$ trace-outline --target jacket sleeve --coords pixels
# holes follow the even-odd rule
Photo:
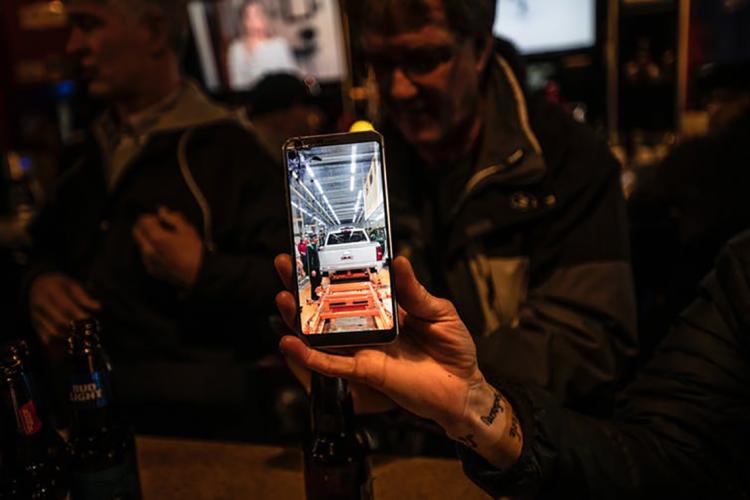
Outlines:
[[[489,375],[517,377],[545,388],[562,400],[578,408],[591,408],[594,403],[607,405],[618,381],[622,380],[637,353],[636,312],[625,207],[617,166],[610,154],[591,137],[568,139],[591,145],[590,151],[569,152],[569,158],[549,161],[570,165],[564,175],[557,174],[557,208],[548,221],[532,229],[529,291],[525,300],[520,301],[516,322],[501,328],[492,335],[477,339],[480,366]]]
[[[563,408],[548,392],[528,388],[511,394],[509,398],[520,413],[526,441],[522,459],[511,471],[497,471],[466,449],[460,449],[467,474],[492,495],[539,494],[565,498],[747,498],[748,481],[746,452],[750,438],[746,430],[747,415],[750,410],[750,368],[747,357],[747,305],[750,301],[746,270],[749,251],[734,255],[730,249],[720,262],[715,273],[706,280],[703,296],[684,312],[655,356],[632,385],[619,396],[615,420],[605,421],[587,417]]]
[[[275,256],[283,252],[289,252],[286,212],[283,201],[283,192],[279,192],[276,179],[271,180],[267,178],[259,181],[263,186],[249,186],[236,209],[235,224],[231,229],[231,235],[227,241],[219,242],[217,249],[206,249],[197,281],[190,296],[203,300],[235,302],[239,301],[252,305],[268,300],[269,293],[279,291],[282,286],[273,264]]]
[[[61,241],[58,229],[60,225],[56,220],[56,211],[53,205],[47,204],[35,218],[29,228],[29,232],[32,240],[32,246],[30,251],[27,271],[24,276],[23,294],[27,295],[29,287],[37,277],[48,272],[58,271],[62,267],[59,262],[59,252],[56,252],[57,242]]]
[[[197,135],[191,150],[191,163],[213,209],[216,249],[206,249],[196,283],[186,298],[186,307],[190,316],[212,314],[220,315],[224,323],[242,325],[255,324],[267,329],[269,316],[275,313],[274,297],[283,287],[272,262],[277,254],[290,251],[281,165],[276,164],[261,148],[253,135],[237,126],[226,126],[207,131],[205,135]],[[211,143],[219,140],[226,146],[219,156]]]

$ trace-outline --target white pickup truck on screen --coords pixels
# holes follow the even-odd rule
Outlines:
[[[342,272],[358,270],[371,270],[380,271],[383,266],[383,250],[379,242],[371,241],[365,230],[354,228],[330,232],[326,237],[325,246],[320,249],[319,256],[322,274],[332,274]]]

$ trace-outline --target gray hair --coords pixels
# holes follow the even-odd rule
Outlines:
[[[416,28],[429,22],[433,7],[428,0],[346,0],[345,4],[356,33],[374,29],[387,33],[395,29],[393,21],[394,14],[400,12],[406,12],[410,21]],[[492,36],[497,0],[438,0],[445,11],[445,16],[452,31],[461,38]]]

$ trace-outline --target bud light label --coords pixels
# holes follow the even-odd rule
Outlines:
[[[19,407],[17,413],[19,428],[22,434],[28,436],[35,435],[42,427],[41,419],[40,421],[33,399]]]
[[[93,373],[82,375],[73,375],[70,390],[69,399],[71,403],[78,405],[84,405],[88,407],[97,408],[107,407],[108,402],[108,391],[107,391],[104,377],[101,372],[93,372]]]

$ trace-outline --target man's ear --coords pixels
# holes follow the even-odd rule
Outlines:
[[[476,56],[476,64],[475,68],[478,74],[480,75],[484,73],[488,65],[494,51],[494,38],[491,36],[476,37],[474,48]]]

